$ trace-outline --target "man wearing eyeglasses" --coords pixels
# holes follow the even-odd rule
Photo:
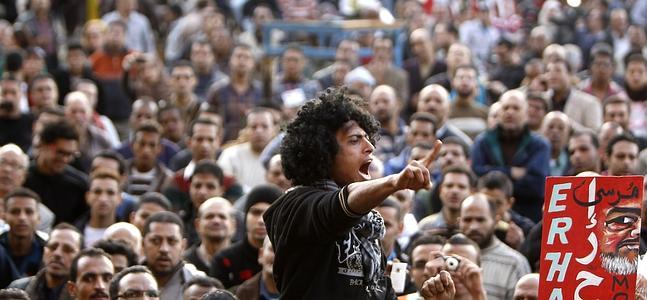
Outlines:
[[[138,265],[136,266],[129,267],[116,274],[110,283],[110,300],[123,299],[123,300],[134,299],[159,299],[160,295],[157,283],[151,271],[146,267]]]
[[[109,283],[113,276],[114,272],[114,267],[111,260],[111,256],[106,253],[102,250],[97,248],[89,248],[80,252],[73,260],[70,270],[70,278],[66,287],[69,293],[74,299],[81,300],[108,300],[108,289]]]
[[[35,160],[30,164],[24,186],[36,192],[41,198],[43,204],[52,210],[56,217],[56,223],[65,222],[72,223],[84,213],[88,208],[85,201],[85,194],[88,189],[87,176],[69,165],[79,153],[78,142],[79,136],[74,127],[68,121],[62,120],[46,125],[40,134],[40,142],[38,146]]]

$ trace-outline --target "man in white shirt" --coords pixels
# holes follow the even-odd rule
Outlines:
[[[264,108],[254,108],[247,116],[247,124],[244,131],[249,137],[248,142],[232,146],[228,148],[224,149],[218,160],[218,165],[222,168],[225,175],[234,176],[243,187],[244,191],[250,191],[254,186],[265,183],[265,170],[260,159],[260,155],[263,150],[276,134],[276,125],[272,113],[268,110]]]

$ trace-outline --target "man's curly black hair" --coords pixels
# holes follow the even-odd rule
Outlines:
[[[367,134],[373,145],[378,134],[379,124],[371,114],[366,110],[362,100],[351,97],[347,94],[346,88],[329,88],[315,99],[306,103],[299,111],[296,118],[287,126],[285,138],[283,140],[280,151],[285,176],[292,181],[294,185],[311,185],[319,180],[331,179],[331,169],[334,163],[335,157],[339,149],[336,137],[337,131],[350,121],[355,121]]]

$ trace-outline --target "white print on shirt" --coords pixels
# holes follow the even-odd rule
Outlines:
[[[354,232],[350,231],[345,239],[341,241],[336,241],[336,246],[337,250],[339,267],[338,268],[338,274],[355,277],[359,277],[363,278],[362,260],[360,248],[360,242]]]

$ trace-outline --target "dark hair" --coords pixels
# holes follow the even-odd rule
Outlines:
[[[217,279],[211,277],[203,276],[196,276],[185,282],[182,287],[182,291],[186,291],[190,286],[197,285],[203,287],[213,287],[217,289],[223,289],[225,288],[221,281]]]
[[[562,64],[564,65],[566,69],[568,74],[570,74],[573,72],[570,63],[564,59],[562,58],[555,58],[553,59],[547,63],[546,67],[550,64]]]
[[[474,64],[469,63],[467,64],[461,64],[457,66],[452,77],[452,78],[455,77],[458,71],[458,70],[463,69],[469,69],[474,70],[474,71],[478,77],[478,70]]]
[[[445,176],[446,178],[446,174],[452,173],[457,174],[462,174],[467,176],[468,178],[470,187],[472,188],[476,186],[476,176],[468,166],[458,165],[456,166],[451,166],[446,168],[442,170],[443,180],[442,178],[441,184],[441,186],[444,181]]]
[[[159,135],[161,135],[162,131],[160,125],[156,121],[150,120],[145,120],[137,127],[134,133],[135,135],[140,132],[151,133],[155,133]]]
[[[624,141],[638,145],[638,143],[636,139],[631,135],[626,133],[622,133],[615,136],[609,141],[606,150],[606,155],[611,158],[613,147],[618,143]]]
[[[418,121],[430,123],[433,125],[434,134],[437,128],[437,121],[436,117],[432,114],[427,112],[417,112],[412,115],[411,115],[409,124],[413,123],[413,121]]]
[[[88,182],[90,186],[94,180],[97,179],[109,179],[113,180],[117,182],[117,185],[120,185],[120,175],[111,170],[106,168],[102,169],[101,168],[92,172],[90,175],[89,181]]]
[[[182,110],[177,106],[169,103],[165,101],[160,101],[159,109],[158,109],[156,117],[159,123],[163,113],[170,111],[176,111],[180,116],[182,119]]]
[[[126,257],[128,267],[138,264],[137,256],[133,249],[127,244],[123,242],[114,240],[100,240],[96,242],[92,245],[96,248],[101,249],[110,255],[122,255]]]
[[[462,149],[466,158],[469,158],[470,154],[470,146],[458,137],[456,136],[449,136],[442,140],[443,144],[452,144],[459,145]]]
[[[35,84],[40,81],[47,80],[52,80],[55,84],[56,86],[56,82],[53,76],[47,73],[43,73],[35,76],[31,79],[28,85],[28,92],[31,92],[32,89]]]
[[[157,192],[147,192],[141,196],[134,210],[135,211],[136,211],[144,204],[150,203],[155,204],[159,206],[168,211],[172,210],[172,205],[168,198],[162,194]]]
[[[631,101],[624,96],[620,94],[616,94],[608,97],[602,101],[603,117],[606,112],[607,108],[608,105],[613,104],[623,104],[626,106],[628,114],[632,113],[631,112]]]
[[[4,196],[4,205],[5,209],[8,209],[8,203],[11,198],[20,197],[29,198],[35,200],[38,207],[38,203],[41,203],[41,199],[38,194],[33,191],[33,190],[23,187],[17,187]]]
[[[512,41],[506,38],[500,38],[498,42],[495,44],[498,46],[503,46],[509,49],[511,49],[515,47],[515,43]]]
[[[84,51],[83,47],[80,42],[76,41],[71,41],[73,42],[68,43],[68,53],[74,50]]]
[[[476,263],[479,267],[481,264],[480,253],[480,249],[479,245],[472,240],[468,238],[468,237],[461,233],[458,233],[453,235],[448,239],[447,240],[445,244],[459,246],[470,246],[474,247],[477,253],[477,261],[473,263]]]
[[[206,294],[201,297],[200,300],[235,300],[237,299],[232,293],[228,291],[223,289],[218,289],[220,290],[213,291]]]
[[[40,133],[40,137],[41,145],[45,145],[54,143],[59,139],[79,141],[79,135],[76,129],[69,121],[65,120],[60,120],[52,123],[47,124]]]
[[[198,162],[195,166],[193,174],[190,176],[189,181],[192,181],[194,177],[198,174],[211,175],[217,178],[221,187],[224,183],[224,174],[221,168],[217,164],[216,162],[211,160],[206,159]]]
[[[4,289],[0,289],[0,300],[30,300],[29,296],[24,290],[16,288],[8,288]]]
[[[199,124],[202,125],[211,126],[215,126],[217,129],[217,134],[219,133],[220,129],[219,125],[208,119],[204,118],[200,118],[198,119],[193,121],[190,125],[188,133],[189,137],[192,137],[194,133],[194,127]]]
[[[50,232],[49,236],[51,240],[54,231],[59,230],[69,230],[75,232],[79,235],[79,249],[83,249],[84,241],[84,236],[82,232],[76,227],[68,223],[64,222],[63,222],[54,226]]]
[[[424,245],[428,245],[432,244],[441,246],[445,244],[446,240],[445,236],[434,234],[423,234],[425,233],[421,234],[410,242],[412,244],[408,247],[410,251],[407,255],[412,259],[411,255],[412,255],[414,249],[419,246]]]
[[[93,160],[99,157],[107,159],[111,159],[117,162],[118,164],[118,169],[119,175],[124,175],[126,172],[126,164],[124,159],[122,155],[119,153],[113,150],[102,150],[94,156]]]
[[[155,213],[149,217],[146,221],[144,225],[142,236],[145,237],[150,231],[150,224],[155,223],[169,223],[178,225],[180,230],[179,230],[182,235],[184,232],[184,224],[178,215],[172,212],[168,211],[163,211]]]
[[[110,299],[114,300],[118,299],[119,291],[119,284],[121,280],[128,274],[141,273],[145,273],[149,274],[153,276],[152,272],[146,267],[141,265],[136,265],[127,268],[114,275],[110,283],[109,287],[109,291]]]
[[[625,68],[632,62],[637,62],[641,63],[647,67],[647,60],[642,54],[642,52],[630,52],[630,53],[626,55],[624,60]]]
[[[397,216],[399,222],[403,222],[404,215],[400,202],[395,199],[391,196],[389,196],[376,207],[381,208],[392,208],[396,209],[396,218]]]
[[[5,60],[5,68],[7,72],[15,72],[21,69],[23,65],[24,57],[24,52],[22,51],[15,51],[7,54]],[[12,76],[12,81],[17,81],[17,79],[16,78]]]
[[[195,71],[193,65],[187,60],[183,60],[185,59],[181,60],[180,60],[173,64],[173,65],[171,68],[171,74],[173,69],[183,67],[190,68],[193,73],[194,71],[194,75],[195,75]]]
[[[591,142],[596,149],[599,148],[599,141],[596,134],[593,130],[586,128],[585,129],[577,130],[573,132],[569,138],[569,141],[574,138],[582,136],[589,136]]]
[[[291,179],[294,185],[310,185],[317,181],[330,178],[332,165],[339,148],[335,133],[349,121],[355,121],[367,134],[371,142],[375,144],[375,139],[378,135],[379,124],[375,119],[357,99],[349,97],[345,88],[329,88],[316,99],[307,102],[299,111],[296,118],[287,126],[286,134],[280,149],[282,160],[282,165],[286,178]]]
[[[110,261],[112,261],[112,257],[107,253],[103,250],[98,248],[88,248],[81,251],[76,255],[72,261],[70,269],[70,275],[69,280],[73,282],[76,281],[78,273],[78,263],[81,258],[86,257],[101,257],[101,256],[105,257]]]
[[[511,180],[503,172],[496,170],[484,174],[478,181],[478,189],[480,190],[484,188],[489,189],[498,189],[503,191],[507,199],[513,195],[513,185]]]

